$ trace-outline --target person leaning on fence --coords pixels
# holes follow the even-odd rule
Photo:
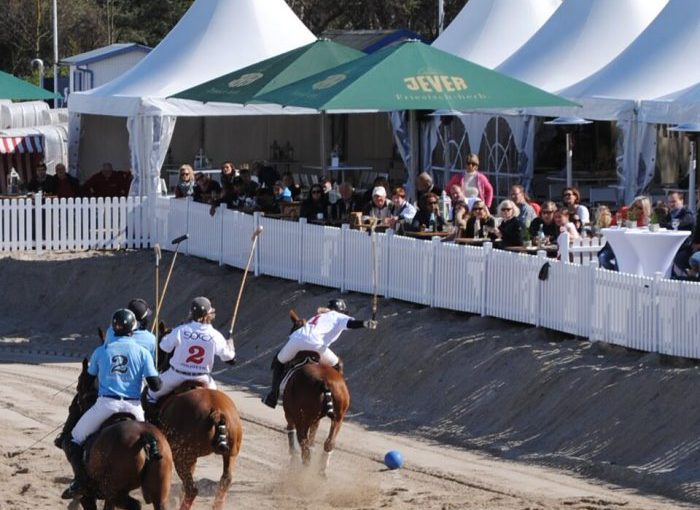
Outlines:
[[[441,232],[445,229],[446,221],[441,212],[438,204],[439,200],[435,193],[428,193],[423,195],[419,204],[418,210],[410,226],[407,230],[418,232],[424,231]]]
[[[85,197],[124,197],[128,196],[132,178],[131,173],[123,171],[115,171],[110,162],[103,163],[100,171],[93,175],[84,183],[82,192]]]
[[[489,229],[489,234],[495,234],[496,238],[501,241],[500,246],[505,248],[510,247],[523,246],[523,227],[521,223],[518,219],[519,213],[518,207],[510,200],[504,200],[498,205],[498,210],[501,220],[500,225],[494,229]]]
[[[478,171],[479,167],[479,157],[475,154],[468,154],[464,171],[452,177],[445,187],[445,191],[448,193],[452,185],[458,184],[464,191],[466,197],[477,196],[483,200],[490,209],[494,195],[493,188],[487,176],[481,172]]]
[[[59,162],[55,167],[55,194],[57,198],[69,198],[78,197],[80,194],[80,184],[78,179],[68,174],[65,165]]]
[[[221,167],[220,182],[222,190],[221,195],[219,198],[223,198],[226,194],[230,194],[232,190],[234,178],[238,177],[239,173],[236,169],[234,164],[230,161],[225,161]]]
[[[491,233],[495,227],[495,221],[485,204],[482,200],[477,200],[472,207],[471,214],[467,220],[464,232],[464,237],[469,238],[475,238],[484,239],[489,238],[493,241],[496,237],[495,233]]]
[[[184,164],[179,168],[178,175],[178,182],[175,188],[175,198],[183,198],[191,196],[194,194],[195,180],[193,167],[188,164]]]
[[[202,172],[195,173],[195,185],[193,195],[193,200],[200,203],[213,204],[217,202],[221,195],[222,189],[219,183],[211,178],[206,174]]]
[[[541,229],[546,241],[552,242],[556,240],[559,234],[559,227],[554,220],[554,216],[557,211],[557,207],[554,202],[549,200],[542,203],[539,215],[531,223],[529,227],[529,232],[532,239],[536,239],[538,236]]]

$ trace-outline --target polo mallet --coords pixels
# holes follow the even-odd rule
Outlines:
[[[377,219],[373,218],[374,220],[370,227],[370,228],[372,259],[372,271],[373,287],[372,310],[371,320],[376,320],[378,304],[378,269],[376,247],[376,232],[375,228],[377,224]]]
[[[250,253],[244,272],[239,290],[232,317],[231,324],[229,330],[229,335],[228,339],[232,347],[234,346],[233,333],[235,323],[247,276],[252,260],[259,235],[262,233],[263,227],[259,226],[254,232],[251,238],[252,244]]]
[[[179,250],[181,243],[189,238],[189,234],[185,234],[172,240],[171,244],[175,245],[176,247],[169,269],[163,289],[158,300],[156,308],[155,317],[158,318],[167,290],[174,266]],[[158,322],[159,321],[155,320],[150,331],[153,333]]]
[[[160,262],[162,255],[160,246],[157,242],[154,246],[154,252],[156,260],[155,265],[155,305],[156,309],[158,308],[158,304],[160,299],[160,283],[159,285]],[[157,311],[154,317],[154,322],[151,329],[152,333],[154,330],[154,325],[158,324],[158,315]],[[155,362],[157,368],[158,365],[158,349],[156,349],[156,357]]]

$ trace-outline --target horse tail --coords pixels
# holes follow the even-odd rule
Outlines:
[[[140,443],[145,453],[147,462],[156,461],[162,459],[162,455],[159,448],[157,439],[153,433],[145,431],[140,434]]]
[[[212,409],[210,412],[209,417],[212,427],[214,427],[214,437],[212,443],[213,448],[215,453],[220,454],[224,454],[228,452],[230,448],[226,418],[220,410]]]

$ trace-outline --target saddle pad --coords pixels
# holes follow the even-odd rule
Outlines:
[[[294,373],[307,364],[312,363],[317,363],[319,362],[310,356],[307,356],[297,363],[290,368],[285,375],[280,383],[279,396],[283,397],[286,385]]]

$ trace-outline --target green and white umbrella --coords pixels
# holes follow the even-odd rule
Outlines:
[[[172,97],[209,102],[221,102],[242,104],[251,103],[260,103],[256,96],[273,91],[281,87],[326,70],[359,58],[366,55],[362,52],[323,38],[312,43],[240,69],[176,94]]]
[[[508,108],[577,106],[568,100],[417,41],[406,41],[308,77],[296,82],[256,96],[258,101],[283,105],[313,108],[323,111],[351,110],[395,111],[400,110],[449,110],[504,109]]]
[[[21,100],[33,100],[54,99],[61,96],[48,91],[16,77],[10,74],[0,71],[0,99]]]

